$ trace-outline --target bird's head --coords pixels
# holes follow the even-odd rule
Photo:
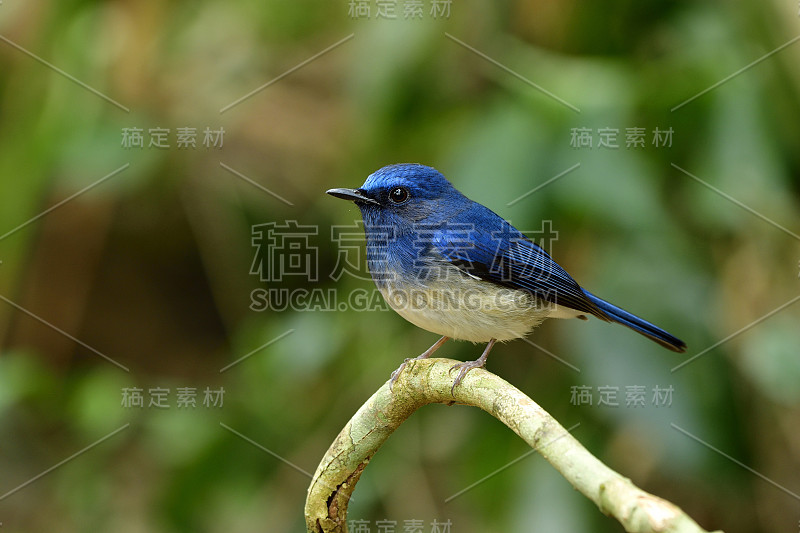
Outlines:
[[[381,168],[369,176],[359,189],[330,189],[326,193],[339,198],[353,201],[360,209],[366,225],[397,222],[412,223],[447,214],[466,200],[441,173],[431,167],[418,164],[396,164]]]

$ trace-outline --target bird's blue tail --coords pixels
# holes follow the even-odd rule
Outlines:
[[[681,353],[686,351],[686,344],[682,341],[660,328],[651,323],[607,302],[583,289],[586,296],[609,318],[613,321],[622,324],[673,351]]]

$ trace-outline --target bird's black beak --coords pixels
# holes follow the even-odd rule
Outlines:
[[[364,203],[380,205],[377,201],[364,195],[362,191],[358,189],[334,188],[326,191],[327,194],[342,199],[353,201],[357,203]]]

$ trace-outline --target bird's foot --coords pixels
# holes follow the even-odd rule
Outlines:
[[[456,369],[461,369],[451,388],[451,395],[454,395],[455,387],[459,385],[470,370],[484,367],[486,363],[488,355],[495,343],[497,339],[491,339],[480,357],[475,360],[456,364],[452,366],[449,372],[451,373]]]
[[[431,347],[416,358],[407,358],[396,370],[392,372],[390,380],[390,391],[393,391],[393,386],[409,362],[428,358],[443,344],[448,340],[448,336],[443,336],[433,345]]]
[[[402,364],[395,370],[391,373],[390,384],[390,391],[393,391],[393,386],[399,377],[400,375],[407,365],[407,363],[413,360],[415,360],[418,358],[406,358]]]
[[[454,391],[455,387],[459,385],[470,370],[477,368],[481,368],[485,366],[486,361],[478,359],[479,360],[465,362],[456,364],[451,367],[450,372],[451,373],[456,369],[461,369],[453,384],[451,388],[451,394],[454,395]]]

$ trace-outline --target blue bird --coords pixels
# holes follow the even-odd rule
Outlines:
[[[451,370],[461,370],[453,383],[453,391],[471,369],[483,367],[495,342],[523,338],[546,318],[582,318],[592,315],[604,321],[620,323],[673,351],[685,352],[685,343],[662,329],[596,296],[584,289],[539,246],[490,209],[465,197],[437,169],[417,164],[396,164],[382,168],[370,175],[359,189],[329,189],[326,194],[354,202],[360,209],[364,222],[368,266],[373,280],[390,307],[414,325],[442,336],[439,340],[416,359],[428,358],[450,338],[488,344],[477,360],[454,365]],[[395,383],[409,358],[392,374],[391,383]]]

